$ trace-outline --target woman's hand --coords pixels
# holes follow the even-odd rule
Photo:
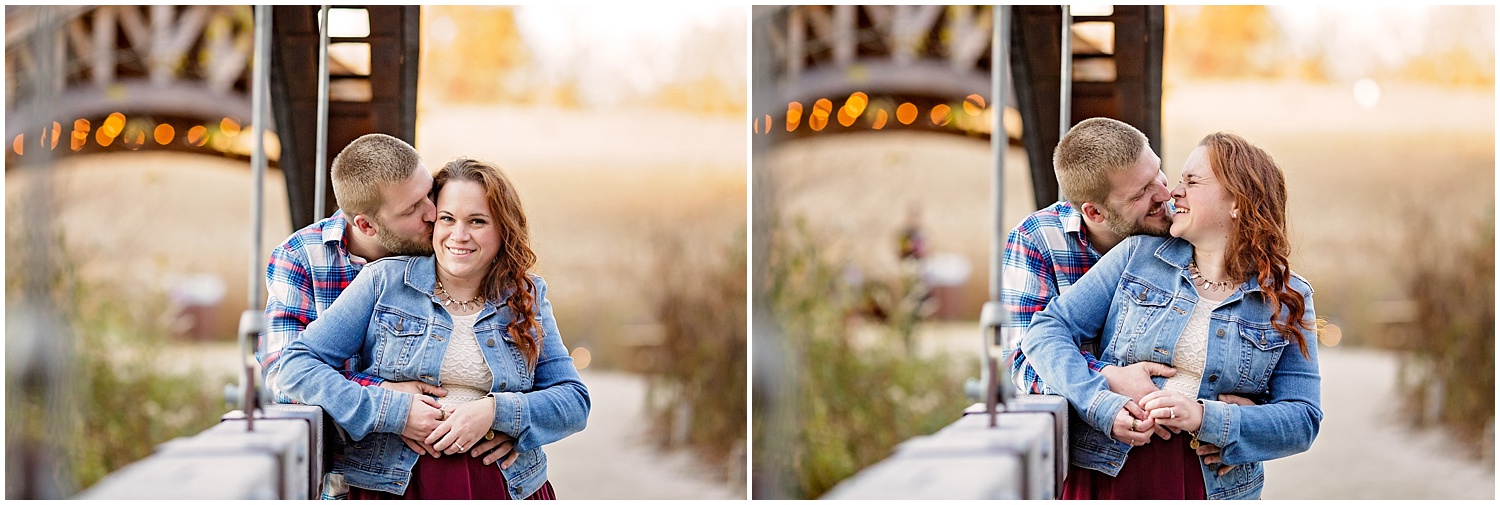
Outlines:
[[[1160,390],[1143,396],[1141,406],[1158,425],[1183,431],[1196,432],[1201,427],[1203,415],[1203,406],[1179,392],[1170,390]]]
[[[495,406],[493,397],[486,397],[453,407],[446,407],[447,417],[426,437],[425,442],[444,454],[454,454],[469,451],[489,432],[493,423]]]

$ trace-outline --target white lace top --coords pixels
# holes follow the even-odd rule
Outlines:
[[[1172,366],[1176,369],[1176,374],[1168,378],[1163,389],[1178,391],[1190,398],[1197,398],[1198,393],[1206,363],[1210,316],[1212,311],[1222,302],[1200,298],[1189,318],[1186,326],[1180,335],[1174,350]]]
[[[452,315],[454,329],[438,374],[442,381],[441,386],[447,390],[447,395],[438,399],[439,403],[446,406],[461,404],[484,397],[490,392],[493,377],[480,349],[474,330],[474,325],[479,313],[465,316]]]

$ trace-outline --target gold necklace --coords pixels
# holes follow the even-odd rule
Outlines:
[[[443,303],[444,307],[449,307],[455,302],[459,304],[460,310],[465,311],[469,311],[469,304],[473,304],[478,308],[483,305],[484,299],[481,295],[477,295],[469,300],[457,300],[445,289],[440,280],[436,281],[436,288],[440,295],[446,299]]]
[[[1233,286],[1230,281],[1210,281],[1202,276],[1196,264],[1196,260],[1192,259],[1189,266],[1190,270],[1190,275],[1196,286],[1198,286],[1214,292],[1231,290]]]

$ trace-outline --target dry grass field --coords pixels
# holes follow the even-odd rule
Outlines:
[[[1343,327],[1347,342],[1360,342],[1403,296],[1396,284],[1413,258],[1401,249],[1410,229],[1425,212],[1456,234],[1470,234],[1494,213],[1494,98],[1491,91],[1391,85],[1373,110],[1360,109],[1347,86],[1200,82],[1175,85],[1164,94],[1162,157],[1167,178],[1175,185],[1183,161],[1202,136],[1216,130],[1236,131],[1272,153],[1287,175],[1294,269],[1314,282],[1318,311]],[[974,267],[959,300],[974,318],[987,294],[992,172],[988,143],[960,137],[893,132],[830,136],[776,146],[765,169],[769,171],[776,211],[802,216],[828,237],[834,254],[842,254],[867,271],[890,274],[896,267],[896,237],[908,207],[919,205],[932,251],[962,254]],[[1007,157],[1005,230],[1034,209],[1023,150],[1012,146]]]

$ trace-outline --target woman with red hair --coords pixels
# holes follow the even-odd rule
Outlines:
[[[1045,382],[1064,396],[1087,426],[1072,431],[1070,443],[1073,468],[1064,484],[1064,498],[1105,499],[1217,499],[1258,498],[1265,478],[1261,462],[1308,450],[1322,419],[1312,287],[1289,268],[1285,177],[1268,153],[1235,134],[1220,132],[1206,136],[1185,162],[1181,181],[1172,192],[1175,209],[1169,237],[1134,236],[1112,249],[1079,281],[1034,317],[1022,349]],[[1079,343],[1097,336],[1105,350],[1101,358],[1121,367],[1146,360],[1174,367],[1178,372],[1170,378],[1154,377],[1159,390],[1135,402],[1110,390],[1103,376],[1084,365]],[[1246,397],[1255,403],[1248,405],[1219,401],[1221,393]]]
[[[297,402],[321,406],[351,439],[343,457],[332,462],[335,472],[344,475],[354,499],[555,499],[543,447],[584,429],[592,403],[560,335],[544,280],[530,272],[537,259],[530,246],[527,221],[517,190],[496,165],[477,160],[460,158],[446,164],[434,177],[436,216],[432,239],[433,256],[392,256],[370,263],[328,309],[293,342],[267,372],[267,385]],[[420,381],[447,389],[446,397],[434,399],[343,380],[337,368],[353,358],[358,372],[395,381]],[[470,453],[482,441],[503,437],[499,451],[510,455],[492,465]]]

